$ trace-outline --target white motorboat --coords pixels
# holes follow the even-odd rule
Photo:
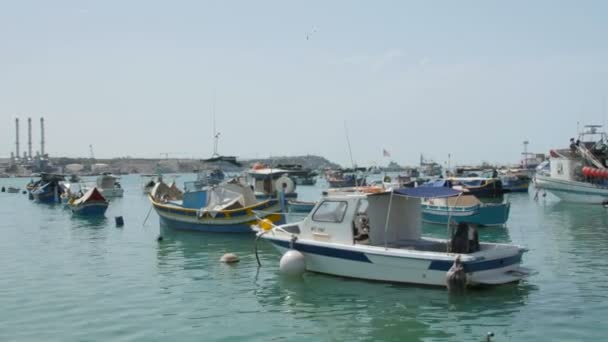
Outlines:
[[[608,158],[608,138],[605,132],[601,131],[599,125],[588,125],[580,135],[576,142],[572,138],[570,148],[550,151],[550,158],[548,164],[541,164],[533,180],[537,190],[545,190],[552,193],[563,201],[594,204],[604,204],[608,202],[608,170],[605,163]],[[544,166],[548,166],[548,170],[543,170]]]
[[[110,173],[104,173],[97,177],[96,184],[97,189],[102,193],[102,195],[106,198],[119,197],[123,197],[124,190],[118,181],[119,178],[115,176]]]
[[[522,256],[526,249],[517,245],[497,243],[477,243],[475,250],[456,250],[456,239],[462,240],[462,235],[456,235],[450,240],[421,237],[421,198],[435,198],[457,196],[460,192],[447,188],[426,188],[418,187],[370,194],[330,192],[323,196],[309,215],[302,222],[273,226],[261,221],[258,227],[258,236],[270,242],[285,256],[289,255],[288,251],[295,250],[302,255],[305,270],[340,276],[381,281],[440,286],[446,286],[446,275],[458,257],[464,268],[467,286],[501,284],[519,281],[530,274],[529,270],[521,266]]]

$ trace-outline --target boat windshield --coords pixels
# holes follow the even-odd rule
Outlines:
[[[344,218],[348,205],[346,201],[323,201],[317,208],[315,212],[312,217],[313,221],[321,222],[338,223],[342,222]]]

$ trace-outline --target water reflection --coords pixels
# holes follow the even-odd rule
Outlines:
[[[455,336],[475,336],[474,340],[483,337],[487,329],[480,325],[482,321],[484,325],[491,324],[495,327],[506,327],[510,324],[505,319],[519,312],[526,304],[529,294],[536,288],[525,283],[473,290],[459,296],[449,295],[445,289],[370,282],[308,273],[301,279],[288,278],[280,276],[261,280],[255,295],[262,306],[270,310],[281,309],[281,313],[287,321],[304,319],[313,321],[328,331],[335,331],[337,336],[351,335],[360,336],[365,340],[400,340],[404,335],[408,336],[408,341],[419,341],[431,338],[438,340],[453,340]]]

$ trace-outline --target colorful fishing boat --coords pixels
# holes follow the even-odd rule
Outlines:
[[[528,192],[529,185],[531,180],[527,173],[521,172],[508,172],[500,177],[501,181],[502,181],[502,185],[504,192],[510,193],[521,192]]]
[[[299,164],[279,164],[276,168],[282,169],[288,171],[288,176],[298,185],[310,186],[315,184],[318,173],[308,168],[303,168],[303,166]]]
[[[463,286],[493,285],[516,282],[531,274],[529,270],[521,267],[522,257],[527,249],[516,245],[485,242],[469,244],[466,233],[459,231],[447,240],[423,237],[421,222],[421,198],[433,198],[457,196],[460,192],[449,188],[423,188],[419,187],[372,194],[333,192],[323,196],[310,214],[303,221],[276,226],[261,222],[258,226],[258,237],[268,241],[283,254],[280,269],[294,273],[303,270],[353,278],[424,285],[445,286],[451,266],[461,265]]]
[[[504,191],[501,180],[497,177],[450,177],[445,180],[445,186],[451,187],[457,190],[462,191],[480,198],[499,198],[504,195]]]
[[[505,201],[501,203],[484,203],[472,195],[463,195],[456,197],[433,199],[425,199],[422,203],[422,218],[423,222],[437,224],[446,224],[449,222],[454,222],[458,223],[462,222],[475,224],[479,226],[504,226],[508,220],[510,209],[510,203]]]
[[[357,168],[353,169],[348,169],[332,170],[327,172],[326,177],[328,183],[330,188],[342,188],[364,186],[366,185],[366,178],[364,174],[366,170],[365,168]]]
[[[61,195],[66,191],[62,184],[66,178],[63,175],[46,173],[42,173],[39,180],[30,182],[27,186],[30,195],[30,199],[40,203],[61,203]]]
[[[103,216],[105,213],[109,205],[108,201],[105,198],[97,188],[93,187],[94,188],[89,189],[86,193],[79,198],[72,197],[68,202],[68,206],[74,214],[78,215],[87,216]]]
[[[283,206],[278,199],[270,199],[262,201],[258,201],[250,187],[236,182],[228,182],[198,191],[181,192],[175,185],[170,187],[164,183],[158,183],[149,196],[151,202],[160,219],[161,225],[172,229],[183,230],[191,230],[205,232],[240,233],[252,233],[251,225],[257,222],[257,218],[266,218],[273,222],[283,222]]]

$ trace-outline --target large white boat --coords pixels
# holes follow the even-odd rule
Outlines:
[[[421,237],[421,198],[455,196],[461,192],[447,188],[427,188],[419,187],[369,194],[354,192],[347,193],[329,192],[324,195],[309,215],[301,222],[275,226],[260,223],[259,237],[270,242],[282,253],[294,250],[303,255],[304,270],[340,276],[381,281],[440,286],[446,286],[446,274],[458,258],[464,268],[467,286],[503,284],[518,281],[530,274],[528,270],[520,266],[525,248],[513,244],[485,243],[467,244],[476,248],[464,250],[453,242],[462,240],[462,234],[456,234],[449,240]]]
[[[541,168],[546,165],[548,169],[537,171],[534,180],[535,185],[538,190],[545,190],[552,193],[563,201],[594,204],[604,204],[608,202],[608,170],[605,163],[608,158],[608,138],[599,125],[590,125],[585,127],[583,132],[579,134],[578,140],[571,139],[570,148],[550,151],[549,164],[541,164]]]

